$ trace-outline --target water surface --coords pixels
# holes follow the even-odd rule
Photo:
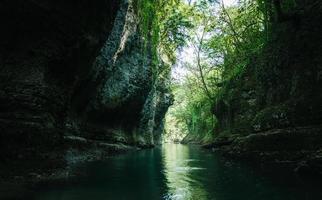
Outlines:
[[[322,188],[319,184],[308,181],[301,180],[295,176],[286,173],[281,170],[266,172],[244,164],[227,160],[212,152],[202,150],[197,147],[171,144],[166,144],[161,147],[149,150],[145,150],[115,157],[103,162],[94,162],[81,167],[81,170],[87,174],[86,178],[80,179],[77,183],[63,186],[64,185],[43,188],[36,192],[34,199],[39,200],[134,200],[152,200],[156,199],[173,200],[268,200],[318,200],[322,199]]]

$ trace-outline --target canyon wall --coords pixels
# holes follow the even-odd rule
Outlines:
[[[0,119],[0,156],[3,166],[15,162],[29,163],[41,161],[47,165],[63,164],[77,156],[81,152],[85,153],[92,152],[86,157],[101,157],[129,146],[149,147],[158,144],[163,127],[163,117],[172,100],[166,81],[160,81],[153,75],[161,66],[152,63],[151,50],[149,39],[142,37],[139,28],[139,20],[132,0],[65,1],[59,0],[5,0],[0,3],[0,20],[3,28],[0,34]]]
[[[274,22],[269,40],[262,53],[258,57],[253,57],[251,63],[242,74],[230,80],[222,89],[222,94],[214,106],[214,113],[218,119],[219,123],[216,131],[218,134],[213,146],[219,146],[230,154],[236,156],[254,157],[259,160],[272,161],[287,161],[297,163],[311,163],[309,167],[322,171],[321,163],[322,127],[322,53],[322,29],[321,25],[322,15],[322,6],[321,2],[314,0],[308,1],[296,1],[296,6],[290,13],[285,13],[285,19]]]

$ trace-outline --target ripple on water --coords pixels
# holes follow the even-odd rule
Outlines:
[[[187,172],[197,170],[206,170],[206,168],[196,167],[176,167],[175,170],[175,172],[179,172],[177,173],[183,172]]]

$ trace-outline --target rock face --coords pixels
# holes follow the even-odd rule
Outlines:
[[[239,131],[240,133],[252,131],[257,132],[277,128],[300,126],[317,125],[321,125],[322,107],[321,101],[322,81],[321,77],[322,69],[322,57],[321,53],[322,43],[322,28],[319,22],[322,18],[321,9],[321,2],[316,0],[304,1],[296,1],[296,5],[288,20],[277,22],[273,24],[271,37],[260,56],[255,57],[242,75],[234,79],[229,81],[223,89],[223,94],[214,107],[214,112],[220,121],[220,130],[232,129],[234,132]]]
[[[296,1],[296,6],[291,13],[287,13],[290,17],[283,21],[277,22],[273,25],[270,41],[260,56],[256,57],[241,76],[229,81],[222,90],[223,94],[214,107],[214,112],[219,121],[218,131],[221,132],[218,140],[225,138],[237,138],[235,142],[230,142],[228,150],[232,154],[238,155],[242,153],[252,154],[257,156],[266,154],[275,155],[267,159],[271,161],[275,159],[294,161],[305,160],[312,156],[312,152],[319,152],[322,145],[321,137],[322,133],[321,127],[322,111],[322,81],[321,77],[322,71],[322,27],[320,23],[322,19],[322,5],[320,1],[311,0],[309,1]],[[295,152],[303,156],[285,156],[285,152]],[[311,152],[307,154],[302,152]]]
[[[66,151],[75,145],[69,144],[79,141],[93,141],[102,145],[120,143],[128,145],[150,146],[157,143],[162,127],[162,121],[165,113],[172,100],[165,82],[159,81],[153,75],[152,71],[153,66],[149,49],[149,42],[141,36],[138,27],[138,21],[132,0],[100,0],[96,1],[86,0],[79,1],[43,0],[5,0],[0,3],[0,21],[3,26],[0,36],[0,126],[2,130],[0,134],[0,159],[8,163],[14,160],[60,160],[66,155]],[[79,138],[71,142],[71,138]]]

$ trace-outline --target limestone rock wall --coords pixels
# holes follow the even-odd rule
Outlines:
[[[154,139],[146,139],[145,134],[149,138],[160,137],[155,135],[157,128],[160,135],[162,129],[161,124],[164,114],[171,101],[166,98],[168,91],[160,91],[153,80],[151,57],[149,50],[148,42],[143,40],[138,29],[138,18],[134,9],[132,0],[100,0],[96,1],[86,0],[77,1],[47,0],[5,0],[0,2],[0,21],[3,27],[0,33],[0,129],[0,159],[9,163],[13,160],[61,160],[69,149],[76,146],[74,142],[87,140],[107,144],[120,143],[130,145],[154,145]],[[141,132],[147,129],[142,126],[144,119],[149,121],[153,131]],[[147,106],[151,100],[152,95],[153,106]],[[163,88],[167,86],[161,84]]]
[[[230,80],[222,90],[222,95],[214,106],[214,114],[218,117],[219,124],[216,131],[220,134],[210,147],[219,147],[234,156],[243,156],[271,162],[287,161],[291,163],[311,163],[309,167],[315,168],[321,174],[322,168],[314,166],[322,161],[320,155],[322,143],[321,139],[322,131],[322,81],[321,77],[322,69],[322,28],[321,24],[322,16],[322,5],[320,1],[314,0],[307,1],[296,1],[296,8],[292,9],[291,17],[284,21],[274,23],[270,40],[260,55],[254,58],[243,74],[235,79]]]
[[[322,39],[321,35],[322,29],[320,22],[322,18],[321,12],[322,8],[320,1],[311,0],[309,1],[297,1],[296,8],[293,9],[292,17],[285,21],[277,22],[273,25],[272,35],[270,40],[260,55],[252,59],[251,63],[240,77],[230,80],[222,90],[223,94],[214,107],[214,112],[220,121],[219,131],[224,131],[229,129],[233,132],[246,135],[255,132],[265,131],[270,129],[302,126],[321,125],[322,107],[322,92],[321,71],[322,57],[321,53]]]

